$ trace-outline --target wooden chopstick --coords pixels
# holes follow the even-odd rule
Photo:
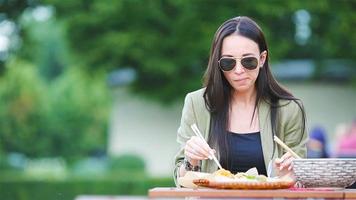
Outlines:
[[[191,127],[193,131],[196,135],[197,136],[201,139],[207,144],[207,143],[202,135],[199,130],[196,124],[195,123],[191,125]],[[209,152],[215,162],[219,168],[219,169],[223,169],[221,165],[214,154],[215,153],[211,153]]]
[[[274,141],[280,145],[287,151],[290,153],[291,153],[291,155],[295,158],[300,159],[302,158],[291,149],[282,141],[276,136],[274,136]]]

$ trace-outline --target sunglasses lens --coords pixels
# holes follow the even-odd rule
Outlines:
[[[236,64],[236,60],[232,58],[222,58],[222,60],[221,58],[219,62],[220,68],[224,71],[228,71],[232,70],[235,66]]]
[[[246,57],[242,59],[241,60],[241,65],[245,68],[250,70],[254,69],[258,66],[258,62],[257,58],[253,57]]]

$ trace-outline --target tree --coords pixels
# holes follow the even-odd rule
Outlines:
[[[137,79],[132,88],[164,102],[179,98],[189,90],[195,89],[200,86],[203,72],[207,64],[210,44],[215,31],[220,24],[227,19],[239,15],[245,15],[253,17],[263,28],[270,46],[272,60],[277,60],[283,58],[308,58],[318,60],[329,58],[356,58],[355,43],[356,45],[355,24],[356,18],[355,1],[342,0],[338,1],[327,0],[323,1],[296,1],[292,0],[284,1],[233,1],[229,0],[221,1],[204,0],[186,1],[169,0],[147,1],[133,0],[111,1],[92,1],[80,0],[76,1],[44,0],[45,3],[52,5],[56,8],[57,17],[67,23],[67,31],[70,44],[78,58],[85,63],[87,71],[95,73],[98,69],[104,69],[108,71],[128,66],[134,68],[138,73]],[[310,13],[311,19],[310,26],[312,33],[308,42],[304,45],[299,45],[294,41],[295,27],[292,16],[300,9],[305,9]]]
[[[32,1],[28,0],[4,0],[0,2],[0,24],[6,20],[9,21],[13,22],[17,25],[18,20],[26,8],[31,7],[37,5],[36,0]],[[0,59],[0,75],[4,73],[5,69],[5,64],[6,60]],[[23,34],[21,38],[25,37],[25,36],[24,32],[22,32],[20,27],[18,26],[15,28],[19,29],[20,34]]]
[[[46,125],[46,115],[48,111],[48,105],[46,95],[44,95],[45,88],[38,76],[35,69],[27,63],[12,62],[11,67],[0,80],[0,146],[4,152],[21,152],[29,156],[47,156],[51,154],[50,149],[50,138],[46,137],[47,128]]]
[[[91,155],[96,152],[105,152],[106,147],[108,122],[110,102],[107,88],[100,75],[90,77],[84,74],[77,68],[73,68],[68,70],[54,81],[49,84],[44,82],[41,78],[35,66],[19,60],[12,60],[6,73],[0,79],[0,153],[18,152],[32,158],[37,157],[63,157],[67,159],[71,159]]]

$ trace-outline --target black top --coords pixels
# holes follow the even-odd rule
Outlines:
[[[244,172],[251,168],[256,167],[260,175],[261,174],[267,175],[263,154],[260,135],[260,132],[251,133],[245,134],[240,134],[229,132],[227,132],[228,138],[227,138],[229,142],[227,150],[228,162],[223,163],[228,166],[221,166],[235,174],[238,172]],[[225,155],[220,155],[223,156]]]

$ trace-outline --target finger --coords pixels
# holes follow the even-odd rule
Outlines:
[[[194,155],[195,157],[199,157],[200,160],[205,159],[206,159],[206,156],[205,155],[200,153],[199,149],[196,149],[200,147],[198,146],[197,148],[195,144],[194,145],[194,140],[190,140],[186,143],[185,148],[185,155],[187,151],[189,153],[191,153],[188,155]]]
[[[289,171],[290,169],[290,165],[291,167],[292,162],[294,159],[295,158],[291,157],[287,159],[283,162],[283,168],[288,168]]]
[[[195,150],[193,151],[196,155],[207,158],[211,156],[210,155],[209,152],[205,151],[206,150],[199,145],[200,144],[193,143],[189,143],[188,145],[190,149],[191,149]]]
[[[203,140],[198,137],[192,137],[191,143],[190,141],[189,144],[192,148],[198,149],[197,148],[196,146],[198,146],[199,149],[203,149],[200,151],[205,153],[204,154],[205,156],[210,158],[211,156],[211,151],[212,151],[208,144]]]
[[[291,158],[291,154],[288,152],[284,154],[284,156],[283,154],[281,158],[276,158],[275,161],[276,166],[280,166],[284,161],[285,160],[289,158],[290,156]]]
[[[282,162],[284,161],[280,158],[276,158],[275,160],[275,164],[279,166],[281,163]]]
[[[211,149],[210,155],[213,156],[217,154],[215,153],[217,153],[215,149]]]
[[[194,154],[196,153],[189,150],[188,150],[186,151],[185,152],[185,156],[192,160],[204,160],[207,158],[205,157],[200,156],[196,154]]]
[[[185,150],[185,152],[184,152],[186,156],[190,157],[188,158],[194,158],[192,157],[196,158],[197,157],[201,158],[202,156],[193,148],[192,148],[188,145],[186,145]]]
[[[196,137],[194,139],[193,137],[193,141],[202,148],[204,149],[204,150],[208,155],[208,156],[214,152],[212,150],[205,140],[200,139],[202,138]]]
[[[283,161],[292,156],[289,152],[286,152],[283,156],[282,154],[281,160],[283,160]]]
[[[290,172],[293,168],[294,167],[293,162],[292,162],[288,168],[288,169]]]
[[[290,157],[286,159],[281,163],[280,170],[282,170],[284,168],[289,168],[291,164],[294,159],[293,157]]]
[[[285,160],[293,156],[288,152],[284,154],[283,154],[281,158],[276,158],[275,161],[275,166],[278,168],[282,169],[285,167],[281,164],[283,164]]]

